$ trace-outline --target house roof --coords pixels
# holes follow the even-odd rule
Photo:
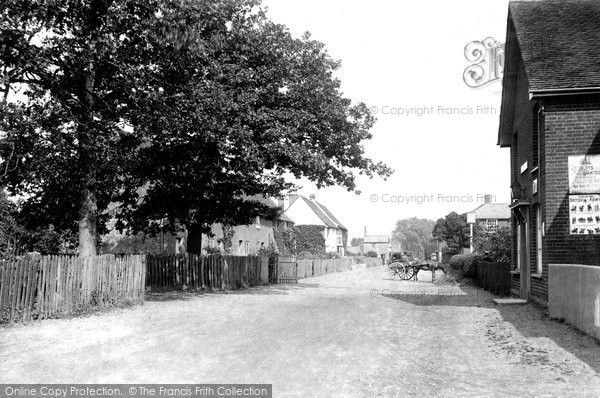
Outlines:
[[[511,212],[508,203],[489,203],[487,204],[483,204],[471,212],[475,214],[475,219],[511,219]]]
[[[305,202],[311,209],[327,227],[344,230],[347,231],[347,228],[333,215],[329,209],[320,203],[313,199],[309,199],[302,196],[298,196],[296,200],[301,199],[305,201]]]
[[[364,238],[364,243],[388,243],[391,241],[390,240],[389,236],[385,235],[366,235]]]
[[[498,144],[503,147],[511,146],[516,111],[517,95],[528,95],[530,99],[541,97],[595,93],[600,92],[600,12],[600,0],[534,0],[530,1],[510,1],[504,54],[505,58],[502,86],[502,100]],[[517,83],[521,77],[527,82],[527,93],[520,93]]]
[[[527,74],[530,92],[563,89],[600,87],[600,16],[600,2],[596,0],[539,0],[537,1],[512,1],[509,6],[509,20],[513,22],[516,36]]]
[[[244,200],[258,202],[270,207],[271,208],[276,209],[274,208],[279,208],[278,204],[276,203],[271,199],[267,197],[260,195],[250,195],[252,196],[248,196],[244,197]],[[286,215],[282,212],[278,215],[277,219],[288,222],[293,223],[295,222],[288,216]]]

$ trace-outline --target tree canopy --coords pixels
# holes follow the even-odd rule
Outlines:
[[[12,194],[24,195],[23,210],[31,226],[52,226],[59,230],[78,231],[80,255],[93,255],[107,218],[117,218],[117,227],[135,232],[156,232],[161,228],[186,227],[192,235],[207,231],[212,223],[244,224],[254,215],[268,211],[264,204],[244,199],[253,195],[276,196],[295,188],[286,176],[305,177],[322,187],[337,184],[356,191],[356,174],[390,176],[391,169],[364,156],[363,142],[369,139],[374,120],[364,103],[352,104],[340,91],[340,81],[334,77],[340,63],[330,57],[322,44],[306,35],[294,39],[285,26],[269,21],[257,0],[180,1],[136,0],[29,0],[8,0],[1,4],[0,66],[3,74],[4,91],[2,132],[15,144],[15,163],[3,182]],[[23,88],[27,99],[20,102],[5,101],[12,89]]]
[[[469,227],[466,221],[466,215],[460,215],[455,212],[451,212],[443,218],[438,219],[433,229],[433,237],[440,242],[445,241],[449,249],[456,252],[460,252],[462,249],[470,246],[470,236]]]
[[[433,242],[432,232],[434,227],[434,221],[426,219],[421,219],[414,217],[412,218],[404,219],[397,221],[395,230],[392,233],[392,240],[401,244],[402,250],[412,251],[420,255],[425,256],[436,250],[436,246]]]

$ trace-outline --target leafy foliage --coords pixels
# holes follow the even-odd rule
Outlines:
[[[470,246],[470,233],[468,225],[466,221],[466,215],[460,215],[455,212],[451,212],[443,218],[438,219],[433,229],[432,234],[435,239],[441,242],[445,241],[449,249],[456,252],[460,252],[464,248]]]
[[[476,252],[474,253],[464,254],[460,254],[452,256],[449,263],[450,267],[455,270],[460,272],[464,277],[475,278],[477,277],[477,267],[478,261],[483,260],[484,256],[481,254]]]
[[[293,228],[295,236],[296,248],[297,253],[304,252],[309,252],[313,254],[325,254],[326,248],[325,243],[325,239],[323,234],[325,227],[321,225],[298,225]]]
[[[512,236],[510,227],[502,227],[492,232],[481,231],[479,230],[475,233],[473,245],[475,250],[480,253],[484,253],[491,261],[498,262],[510,262],[512,255]]]
[[[323,45],[307,36],[294,39],[285,27],[268,20],[256,0],[179,1],[137,0],[33,1],[7,0],[1,4],[0,66],[5,72],[5,90],[23,85],[29,100],[25,103],[4,103],[5,119],[2,128],[16,144],[17,167],[7,176],[10,193],[27,196],[24,207],[29,227],[55,226],[58,231],[78,231],[80,254],[94,254],[97,237],[109,216],[118,218],[118,229],[156,233],[163,225],[187,227],[191,237],[208,231],[212,223],[243,224],[268,210],[262,203],[243,200],[248,195],[276,196],[294,187],[284,179],[287,174],[307,178],[321,187],[336,184],[355,191],[355,174],[389,176],[392,170],[365,157],[362,142],[372,137],[369,131],[375,121],[364,103],[354,105],[340,93],[340,83],[333,75],[340,63],[329,56]],[[107,211],[111,202],[120,205]]]
[[[290,257],[296,254],[296,239],[294,229],[290,228],[286,229],[278,228],[273,231],[275,241],[280,255],[286,257]]]
[[[364,243],[364,238],[352,238],[351,241],[351,246],[362,246]]]
[[[427,256],[432,252],[436,250],[437,246],[433,241],[433,237],[432,233],[435,223],[434,221],[426,219],[421,219],[414,217],[412,218],[404,219],[397,221],[395,230],[392,233],[392,239],[396,242],[401,243],[402,250],[413,251],[417,256],[422,258]]]

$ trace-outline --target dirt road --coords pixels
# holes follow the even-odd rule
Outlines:
[[[473,287],[441,287],[431,283],[427,273],[421,274],[419,282],[391,281],[383,268],[370,268],[306,279],[297,285],[264,287],[226,294],[155,294],[144,306],[81,318],[47,321],[34,324],[0,329],[0,383],[21,383],[57,382],[76,383],[273,383],[274,396],[323,397],[488,396],[600,396],[600,344],[564,324],[549,320],[542,311],[531,306],[497,307],[490,301],[494,296]]]

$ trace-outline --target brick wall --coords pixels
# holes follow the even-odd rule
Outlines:
[[[544,169],[546,175],[544,205],[545,210],[546,234],[544,244],[544,269],[548,263],[563,264],[573,264],[600,265],[600,235],[570,235],[568,191],[569,187],[568,176],[568,155],[583,155],[600,154],[600,96],[591,96],[578,101],[562,102],[549,102],[545,104]]]

